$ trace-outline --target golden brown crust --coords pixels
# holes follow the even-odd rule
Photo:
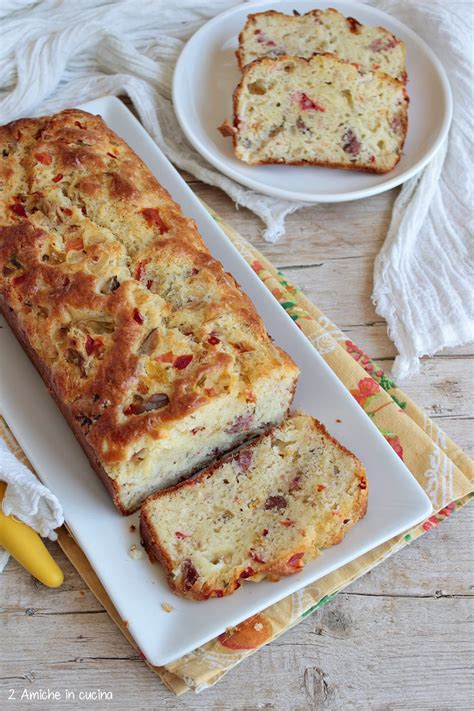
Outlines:
[[[108,476],[104,469],[76,421],[72,418],[71,413],[64,403],[59,398],[51,382],[50,375],[45,366],[44,362],[40,360],[37,354],[31,347],[28,341],[25,337],[20,326],[19,321],[12,309],[6,305],[0,294],[0,310],[20,344],[41,376],[50,394],[55,401],[81,445],[88,458],[92,468],[101,480],[113,499],[114,503],[121,513],[125,515],[133,512],[124,510],[120,502],[118,488],[116,482]]]
[[[238,377],[243,399],[260,379],[279,369],[297,373],[291,358],[273,345],[253,305],[235,281],[209,253],[193,221],[183,216],[178,206],[127,144],[109,129],[101,118],[72,108],[47,118],[21,119],[0,128],[0,181],[4,186],[0,203],[0,291],[8,319],[33,359],[90,458],[93,467],[114,493],[114,502],[120,507],[116,480],[105,472],[130,460],[143,437],[158,441],[174,425],[227,392],[229,379]],[[211,329],[225,321],[217,339]]]
[[[237,133],[237,128],[231,125],[227,119],[225,119],[221,125],[217,128],[223,137],[230,137]]]
[[[151,562],[160,562],[167,571],[171,570],[172,565],[172,561],[160,544],[158,539],[154,536],[154,530],[148,518],[147,512],[142,509],[140,511],[140,536],[141,542],[146,551]]]
[[[288,165],[321,167],[368,172],[374,174],[385,174],[393,170],[400,161],[408,129],[408,111],[405,111],[400,120],[400,135],[402,136],[399,154],[395,163],[386,169],[370,165],[352,164],[344,164],[326,161],[278,161],[274,160],[262,161],[256,161],[248,165]],[[261,57],[254,60],[242,68],[242,76],[233,93],[233,127],[226,118],[218,129],[224,137],[231,137],[233,142],[234,153],[237,147],[239,119],[238,114],[238,107],[240,96],[246,80],[247,73],[255,66],[271,65],[276,62],[283,62],[296,59],[288,55],[282,55],[277,58],[267,57]],[[298,61],[309,63],[313,57],[318,56],[334,58],[343,62],[331,52],[315,53],[308,58],[298,57]],[[385,80],[396,85],[402,85],[400,81],[382,72],[376,72]],[[409,97],[406,88],[404,86],[403,93],[408,109]],[[352,62],[344,62],[351,65],[360,71],[360,66]],[[262,14],[281,14],[269,11]]]
[[[160,491],[149,497],[140,511],[140,529],[142,543],[152,563],[156,561],[162,564],[167,574],[167,581],[170,587],[176,594],[196,600],[204,600],[213,597],[222,597],[230,595],[241,586],[240,577],[230,580],[225,590],[213,589],[208,583],[198,583],[185,588],[181,581],[176,581],[172,575],[174,562],[160,541],[156,528],[148,513],[147,504],[154,500],[165,497],[182,489],[191,488],[212,477],[222,465],[239,457],[240,450],[229,454],[200,472],[195,477],[179,483],[164,491]],[[358,464],[355,475],[359,480],[358,498],[354,502],[350,523],[334,530],[332,536],[325,542],[324,547],[335,545],[340,542],[354,524],[366,515],[368,500],[368,485],[365,470],[355,455],[331,435],[327,431],[324,425],[311,417],[314,429],[332,444],[340,452],[348,456]],[[248,580],[265,578],[273,582],[278,582],[281,578],[300,572],[304,567],[304,554],[309,553],[312,559],[315,552],[302,545],[298,551],[292,550],[282,552],[279,559],[260,565],[257,573]],[[255,448],[264,439],[279,428],[274,426],[245,446],[245,450]]]
[[[385,169],[379,168],[373,168],[365,165],[345,164],[335,162],[323,161],[274,161],[270,160],[253,162],[248,165],[283,165],[302,166],[323,167],[335,169],[350,170],[355,170],[364,172],[368,172],[372,174],[385,174],[392,171],[400,161],[401,155],[397,159],[396,163]]]

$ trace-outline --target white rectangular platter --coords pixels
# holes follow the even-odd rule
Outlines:
[[[104,97],[80,108],[100,115],[141,157],[187,215],[194,218],[211,252],[238,281],[253,301],[274,340],[289,353],[302,370],[294,405],[317,417],[339,440],[362,460],[369,479],[369,502],[367,516],[353,528],[342,543],[328,550],[298,573],[279,582],[246,583],[231,597],[200,602],[175,597],[166,584],[164,573],[158,564],[151,565],[146,556],[138,561],[129,556],[130,545],[139,543],[138,527],[132,534],[130,526],[138,523],[138,515],[123,518],[116,510],[35,369],[4,322],[0,331],[0,407],[10,427],[42,480],[60,499],[68,526],[87,557],[144,655],[153,665],[163,665],[191,651],[241,621],[354,559],[424,519],[432,512],[429,499],[403,463],[322,358],[248,265],[140,124],[123,104],[115,97]],[[170,614],[162,610],[161,603],[170,603],[174,609]]]

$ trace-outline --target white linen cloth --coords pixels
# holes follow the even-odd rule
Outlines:
[[[174,64],[186,40],[209,18],[236,4],[238,0],[174,0],[15,0],[0,0],[0,125],[20,117],[57,111],[108,94],[128,94],[148,132],[171,160],[200,179],[227,192],[237,204],[253,210],[266,224],[265,239],[275,242],[284,232],[285,217],[305,204],[267,197],[241,186],[213,169],[186,141],[178,125],[171,102],[171,84]],[[395,204],[392,221],[384,246],[375,263],[373,297],[378,313],[387,320],[389,332],[400,354],[395,363],[395,375],[402,378],[416,371],[420,356],[467,342],[474,337],[468,249],[469,199],[472,195],[468,149],[473,137],[468,114],[473,99],[469,89],[471,46],[468,17],[470,4],[463,2],[388,0],[373,0],[369,3],[401,19],[426,39],[447,68],[454,94],[455,112],[450,139],[427,168],[405,184]],[[51,522],[61,520],[56,504],[28,472],[25,501],[9,490],[4,508],[30,518],[36,530],[50,531]],[[0,478],[25,477],[7,455]]]
[[[373,299],[377,312],[387,321],[389,334],[399,352],[392,370],[394,379],[402,380],[419,371],[419,357],[433,354],[447,347],[454,347],[474,341],[473,256],[473,184],[472,151],[473,131],[472,110],[474,99],[472,88],[473,70],[472,2],[427,0],[414,2],[395,0],[382,0],[371,4],[394,15],[425,39],[445,68],[452,88],[454,104],[453,123],[447,140],[427,167],[419,174],[405,183],[394,205],[391,223],[383,246],[375,261]]]
[[[42,536],[54,540],[58,537],[54,530],[64,522],[61,506],[56,496],[46,487],[41,484],[26,466],[17,459],[0,438],[0,481],[7,482],[7,487],[3,501],[3,512],[7,515],[13,514],[19,519],[31,527]],[[8,553],[0,546],[0,573],[8,561]]]

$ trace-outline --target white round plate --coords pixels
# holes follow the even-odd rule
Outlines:
[[[394,18],[369,6],[355,2],[331,0],[327,1],[292,1],[244,3],[217,16],[200,28],[187,43],[178,60],[173,78],[173,102],[180,125],[188,139],[198,152],[220,171],[242,184],[266,194],[292,200],[311,202],[341,202],[367,197],[399,185],[417,173],[431,160],[447,133],[452,118],[452,99],[450,87],[444,70],[431,49],[411,30]],[[408,92],[410,97],[409,127],[403,156],[394,170],[384,175],[307,166],[250,166],[236,159],[232,149],[232,141],[221,136],[217,128],[225,118],[232,119],[232,94],[240,78],[235,52],[238,46],[238,36],[249,13],[273,9],[291,14],[294,8],[303,13],[315,8],[334,7],[347,16],[353,16],[364,24],[386,27],[405,42],[407,49]]]

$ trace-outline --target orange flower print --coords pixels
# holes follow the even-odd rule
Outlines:
[[[351,393],[360,405],[364,408],[369,398],[380,392],[380,387],[377,382],[370,377],[367,377],[360,380],[358,384],[358,388],[355,390],[351,390]]]
[[[446,519],[447,517],[451,515],[456,508],[456,502],[450,502],[442,509],[438,513],[431,516],[421,525],[425,532],[430,530]]]
[[[220,643],[224,646],[231,649],[238,650],[255,649],[266,643],[272,636],[273,631],[271,621],[263,614],[261,613],[253,616],[234,628],[223,633],[218,638]]]
[[[384,435],[386,440],[402,460],[404,455],[402,446],[400,442],[399,437],[394,435]]]
[[[263,265],[258,260],[254,260],[251,265],[252,268],[257,274],[264,269]]]

